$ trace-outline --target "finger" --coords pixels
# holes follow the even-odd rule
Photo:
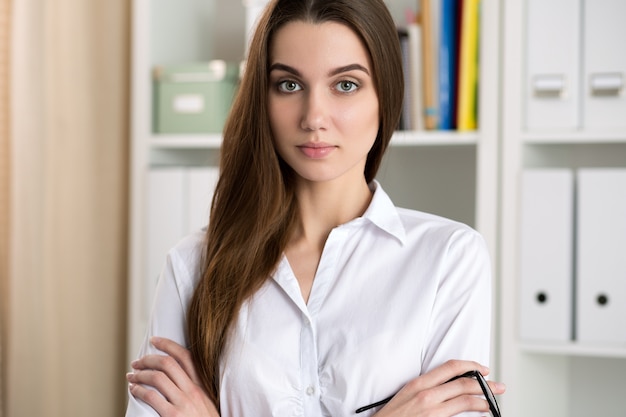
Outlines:
[[[132,384],[137,385],[141,385],[145,387],[151,387],[158,392],[170,403],[177,403],[181,400],[182,392],[174,382],[166,375],[163,372],[149,369],[145,370],[141,370],[130,373],[127,374],[127,380]]]
[[[155,371],[160,373],[182,391],[187,391],[194,388],[196,385],[185,371],[177,360],[168,355],[151,354],[142,357],[131,364],[134,370],[139,371]],[[142,374],[145,375],[153,375],[151,374]]]
[[[474,377],[476,376],[469,375],[469,377],[457,377],[441,386],[448,386],[457,390],[456,395],[466,394],[480,394],[485,392],[482,390],[481,383]],[[493,395],[498,395],[503,394],[506,390],[505,384],[494,381],[485,381]],[[479,387],[481,392],[477,392],[476,387]]]
[[[462,395],[482,395],[483,393],[482,389],[478,381],[474,378],[467,377],[469,378],[460,378],[450,382],[445,383],[440,386],[442,391],[444,390],[451,398]]]
[[[481,374],[486,375],[489,373],[489,368],[475,361],[455,360],[450,360],[415,379],[417,392],[419,391],[440,385],[447,382],[454,377],[464,374],[469,371],[478,370]]]
[[[195,383],[199,385],[200,381],[196,373],[192,358],[191,353],[188,349],[170,339],[157,337],[152,337],[151,342],[156,348],[171,356],[180,364],[182,368],[192,380]]]
[[[489,404],[484,397],[473,395],[461,395],[444,402],[437,408],[442,411],[441,415],[456,415],[465,412],[473,412],[490,413]]]
[[[152,407],[160,415],[165,415],[173,409],[173,407],[164,396],[163,394],[151,388],[140,385],[139,382],[129,382],[129,391],[134,397],[143,401]],[[130,374],[126,376],[130,380],[129,376],[134,374]]]
[[[461,378],[454,381],[442,385],[441,388],[449,388],[450,390],[447,394],[452,395],[448,401],[452,401],[457,406],[467,406],[474,407],[477,403],[469,398],[464,398],[469,395],[473,398],[477,398],[484,399],[489,408],[489,402],[486,397],[493,397],[492,394],[496,395],[504,393],[506,386],[502,383],[491,381],[487,381],[491,394],[485,391],[483,390],[479,381],[474,378]],[[472,408],[462,411],[484,411]],[[496,402],[495,397],[492,401]]]
[[[491,390],[495,395],[499,395],[504,394],[506,390],[506,386],[504,383],[493,381],[487,381]]]

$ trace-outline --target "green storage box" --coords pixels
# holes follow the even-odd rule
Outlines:
[[[222,131],[227,116],[230,110],[239,79],[239,65],[219,60],[215,60],[205,63],[155,67],[154,72],[154,133],[218,133]]]

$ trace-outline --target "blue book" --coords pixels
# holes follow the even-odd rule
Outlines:
[[[441,0],[440,21],[439,64],[439,129],[444,130],[453,130],[455,125],[454,111],[456,104],[456,76],[457,44],[458,40],[457,33],[457,17],[458,9],[457,0]]]

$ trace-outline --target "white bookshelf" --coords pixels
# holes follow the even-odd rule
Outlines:
[[[509,417],[525,416],[578,417],[592,415],[623,416],[626,405],[624,374],[626,370],[626,346],[617,344],[587,344],[574,341],[559,343],[527,342],[519,339],[520,284],[519,227],[521,198],[520,191],[520,178],[522,170],[529,168],[566,168],[574,170],[583,167],[626,167],[626,128],[585,128],[584,124],[572,129],[528,129],[524,126],[525,30],[526,1],[512,0],[503,3],[503,64],[502,69],[503,101],[502,112],[501,211],[499,271],[500,283],[500,328],[499,337],[500,353],[499,372],[508,389],[502,400],[503,414]]]
[[[499,122],[499,54],[500,2],[496,0],[483,0],[480,47],[481,51],[480,80],[490,80],[479,84],[480,130],[476,132],[397,132],[379,173],[379,179],[398,205],[433,212],[468,223],[483,234],[491,251],[495,271],[497,249]],[[130,358],[135,356],[142,340],[146,324],[145,304],[146,286],[151,282],[146,276],[145,255],[146,241],[145,219],[147,211],[146,179],[148,170],[154,165],[191,166],[206,164],[217,164],[221,138],[220,134],[202,135],[160,135],[152,133],[151,69],[156,63],[154,57],[168,56],[166,52],[154,53],[160,46],[153,43],[155,8],[164,7],[166,0],[133,0],[132,135],[130,169],[130,222],[128,352]],[[221,26],[244,33],[250,18],[246,19],[244,13],[233,12],[231,21],[223,22]],[[392,10],[402,10],[406,7],[414,7],[413,0],[388,0]],[[246,10],[241,3],[230,0],[213,1],[215,8],[225,7],[223,3]],[[199,7],[199,0],[185,0],[178,3],[180,7]],[[233,43],[241,49],[232,56],[243,57],[243,41],[238,38]],[[497,339],[494,334],[494,351],[492,368],[497,369]],[[186,60],[220,58],[224,56],[185,56]],[[215,37],[231,37],[216,32]]]

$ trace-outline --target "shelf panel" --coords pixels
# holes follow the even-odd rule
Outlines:
[[[552,131],[526,132],[522,133],[521,137],[524,143],[529,144],[589,144],[612,143],[626,143],[626,130],[617,130],[580,131],[568,131],[560,132]]]
[[[479,135],[476,131],[467,132],[449,131],[396,131],[392,137],[391,146],[446,146],[473,145],[477,144]]]
[[[219,149],[222,141],[222,136],[218,132],[213,134],[156,134],[151,137],[149,142],[152,148],[165,149]]]
[[[479,136],[477,132],[435,131],[398,131],[393,134],[391,146],[458,146],[475,145],[478,141]],[[213,134],[155,134],[151,136],[149,140],[150,146],[154,149],[219,149],[222,139],[221,134],[215,133]]]
[[[607,346],[580,344],[575,342],[569,343],[527,343],[521,344],[521,350],[528,353],[549,354],[572,356],[589,357],[618,358],[622,358],[626,359],[626,346],[622,345]]]

